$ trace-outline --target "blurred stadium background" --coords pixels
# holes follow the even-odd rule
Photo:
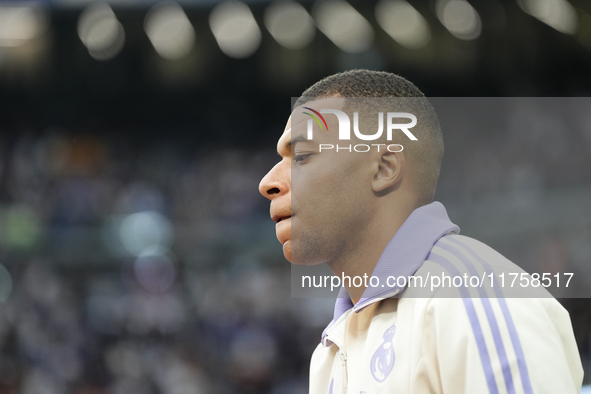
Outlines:
[[[268,203],[257,192],[258,180],[276,163],[275,143],[290,112],[290,98],[326,75],[355,67],[395,72],[413,81],[429,96],[589,96],[591,92],[591,4],[586,0],[443,0],[432,1],[362,0],[224,2],[205,0],[160,3],[146,0],[119,0],[106,3],[81,0],[0,2],[0,387],[0,394],[85,394],[306,393],[309,357],[332,313],[332,300],[290,299],[288,267],[268,216]],[[437,198],[449,206],[450,216],[467,234],[481,238],[517,263],[542,270],[574,271],[580,287],[591,286],[591,111],[587,121],[572,129],[559,120],[533,133],[523,130],[495,139],[483,131],[466,138],[445,129],[448,149]],[[591,312],[589,299],[562,299],[571,316],[585,367],[589,369]]]

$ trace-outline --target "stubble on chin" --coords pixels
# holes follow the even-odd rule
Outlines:
[[[327,245],[320,231],[308,232],[300,234],[296,243],[291,243],[289,247],[291,260],[292,264],[307,266],[317,265],[327,261],[327,256],[331,254],[327,250]],[[284,254],[286,249],[284,245]]]

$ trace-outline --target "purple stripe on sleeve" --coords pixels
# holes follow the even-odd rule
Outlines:
[[[500,288],[500,286],[495,276],[493,275],[494,280],[493,285],[497,298],[505,319],[515,353],[517,358],[517,362],[521,378],[523,389],[525,394],[533,394],[533,392],[523,351],[515,325],[505,299]],[[481,263],[486,272],[493,272],[492,268],[489,263],[484,260],[467,245],[463,242],[452,237],[446,237],[446,239],[462,247],[474,258]]]
[[[487,317],[501,365],[507,391],[510,394],[515,394],[515,390],[513,378],[509,361],[508,360],[496,317],[493,312],[491,304],[485,289],[481,287],[478,287],[478,291]],[[452,246],[441,242],[439,242],[435,245],[451,253],[461,261],[463,265],[467,268],[471,276],[481,277],[480,276],[473,264],[459,251],[457,246]]]
[[[458,289],[460,292],[475,338],[485,376],[490,394],[498,394],[498,388],[496,382],[494,373],[492,369],[490,358],[486,345],[478,317],[472,301],[472,299],[466,287],[459,287]],[[432,261],[439,264],[453,276],[462,276],[455,266],[445,258],[433,253],[430,253],[426,260]]]

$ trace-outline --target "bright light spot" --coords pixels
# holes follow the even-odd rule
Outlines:
[[[566,34],[575,34],[577,27],[577,13],[573,6],[566,0],[518,0],[518,4],[524,11],[557,30]]]
[[[48,24],[48,16],[45,8],[38,4],[0,3],[0,47],[11,47],[23,45],[28,41],[41,35],[46,31]]]
[[[174,264],[171,257],[165,248],[158,247],[150,247],[145,250],[139,255],[134,264],[134,273],[138,282],[147,290],[153,293],[162,293],[168,290],[174,283],[176,276],[176,272]]]
[[[367,51],[373,43],[374,33],[372,28],[368,21],[347,2],[340,0],[328,0],[318,4],[315,10],[314,14],[317,25],[322,32],[336,45],[343,51],[353,54],[357,54]]]
[[[122,50],[125,40],[125,33],[123,27],[108,4],[103,2],[91,3],[82,13],[78,22],[78,33],[81,40],[87,48],[91,56],[98,60],[108,60],[113,58]]]
[[[478,38],[481,33],[481,20],[476,10],[465,0],[439,0],[436,5],[437,15],[442,24],[449,30],[451,34],[460,39],[465,40],[472,40]]]
[[[160,246],[167,247],[172,243],[173,233],[172,226],[166,217],[156,212],[150,211],[146,211],[129,215],[122,221],[120,229],[120,235],[122,243],[126,250],[133,255],[138,256],[149,247]]]
[[[153,7],[148,13],[146,17],[144,27],[147,34],[156,51],[165,59],[176,60],[186,56],[193,48],[195,41],[195,33],[192,25],[183,10],[177,3],[172,2],[170,3],[161,3]]]
[[[12,278],[8,270],[4,266],[0,264],[0,302],[3,303],[7,301],[9,297],[12,292],[13,287],[13,283]]]
[[[396,41],[401,45],[408,48],[415,49],[423,47],[428,44],[431,38],[431,34],[428,24],[421,14],[407,2],[404,0],[382,0],[377,5],[375,11],[376,18],[381,27]]]
[[[238,59],[245,58],[253,54],[259,47],[261,40],[261,33],[252,13],[246,4],[239,2],[233,2],[227,1],[216,6],[210,14],[209,23],[215,38],[220,48],[227,56]]]
[[[314,39],[316,30],[313,20],[304,7],[294,1],[289,0],[273,3],[266,9],[265,16],[265,24],[268,30],[278,43],[286,48],[294,50],[305,48]]]

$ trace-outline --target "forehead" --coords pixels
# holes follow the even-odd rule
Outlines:
[[[303,136],[309,117],[304,114],[306,112],[310,112],[310,109],[319,112],[323,109],[335,109],[342,110],[344,106],[344,98],[340,97],[327,97],[323,98],[319,98],[305,103],[295,108],[288,120],[283,133],[278,142],[278,152],[281,154],[290,154],[291,139]],[[331,123],[336,123],[336,119],[332,117],[327,117],[326,120],[329,125],[329,129]]]
[[[279,139],[277,147],[277,152],[282,156],[289,156],[291,152],[291,123],[292,117],[290,116],[285,127],[284,131],[282,135]]]
[[[309,119],[309,117],[304,114],[306,112],[315,111],[319,112],[324,109],[330,109],[343,110],[345,103],[345,98],[341,97],[321,97],[323,98],[318,98],[300,105],[293,110],[291,118],[292,118],[293,125],[295,128],[299,124]],[[333,117],[327,117],[327,123],[331,118]]]

